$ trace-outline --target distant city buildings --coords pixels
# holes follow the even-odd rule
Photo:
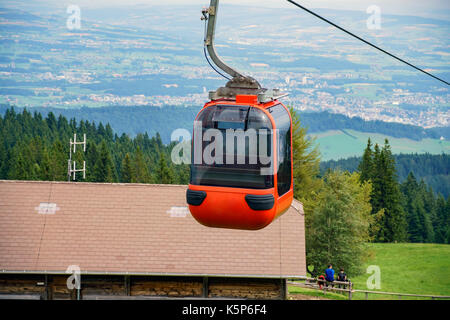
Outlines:
[[[4,14],[0,39],[4,43],[0,57],[0,103],[26,107],[41,106],[46,107],[159,106],[202,106],[208,99],[208,92],[226,81],[210,69],[202,57],[201,27],[188,25],[192,22],[185,15],[178,15],[175,24],[161,25],[154,21],[162,16],[156,12],[148,12],[143,20],[139,20],[140,11],[119,25],[114,22],[84,21],[82,32],[68,32],[65,25],[49,18],[47,10],[35,21],[27,21],[22,14]],[[424,85],[412,70],[402,69],[385,57],[374,54],[368,48],[352,42],[321,27],[306,27],[307,23],[285,15],[283,21],[272,21],[267,25],[258,23],[231,29],[229,25],[222,30],[222,43],[217,46],[241,70],[249,73],[268,88],[278,88],[291,94],[283,100],[298,110],[311,112],[326,111],[369,120],[378,120],[430,127],[450,125],[450,89],[430,81]],[[418,31],[405,33],[400,32],[410,27],[410,20],[404,21],[397,16],[396,32],[386,26],[379,32],[383,39],[423,57],[422,65],[432,65],[437,71],[449,67],[445,59],[448,40],[444,37],[446,25],[415,25]],[[427,33],[427,40],[423,40],[418,48],[411,49],[416,33]],[[431,43],[429,54],[423,54],[422,49],[425,43]],[[347,21],[356,29],[358,21]],[[271,10],[266,12],[268,18],[274,16]],[[193,38],[192,30],[200,33]],[[133,27],[126,25],[136,21]],[[27,25],[22,29],[16,26]]]

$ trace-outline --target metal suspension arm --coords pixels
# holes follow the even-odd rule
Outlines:
[[[219,68],[234,78],[241,77],[246,77],[242,74],[229,66],[218,56],[214,46],[214,42],[216,23],[216,19],[218,11],[219,4],[219,0],[210,0],[210,7],[202,11],[204,18],[202,19],[207,19],[208,21],[207,29],[205,39],[205,45],[208,51],[209,55],[215,64]]]

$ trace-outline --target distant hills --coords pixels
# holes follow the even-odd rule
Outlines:
[[[148,132],[149,136],[155,136],[158,132],[165,144],[170,143],[171,132],[179,128],[183,128],[191,131],[193,127],[193,122],[197,114],[200,110],[200,107],[176,107],[168,106],[163,108],[155,107],[113,107],[70,109],[50,108],[30,108],[29,111],[33,111],[40,112],[45,117],[49,112],[53,112],[57,116],[62,115],[69,119],[74,118],[78,121],[85,120],[92,122],[105,124],[109,123],[115,132],[119,135],[126,134],[133,137],[140,133]],[[0,106],[0,114],[4,114],[8,106]],[[16,112],[20,112],[23,108],[16,108]]]
[[[70,109],[37,107],[28,109],[30,111],[36,111],[41,113],[45,116],[51,111],[57,116],[61,114],[68,118],[75,118],[79,120],[86,120],[97,123],[110,124],[117,134],[125,133],[131,136],[146,132],[151,136],[159,132],[164,143],[169,143],[171,134],[175,129],[182,128],[192,131],[194,119],[202,107],[175,107],[171,106],[159,107],[125,107],[112,107],[90,108]],[[450,140],[450,127],[439,127],[427,129],[418,126],[380,121],[366,121],[358,117],[351,118],[344,115],[325,112],[300,112],[302,125],[308,128],[308,133],[318,133],[333,130],[352,130],[369,133],[375,133],[397,138],[405,138],[417,141],[424,139],[438,139],[442,137],[446,140]],[[9,105],[0,105],[0,114],[4,114]],[[16,111],[20,112],[23,108],[15,107]]]
[[[331,130],[337,130],[348,129],[370,133],[378,133],[397,138],[406,138],[418,141],[426,138],[435,139],[439,139],[443,137],[446,139],[450,138],[450,127],[439,127],[427,129],[417,126],[392,122],[384,122],[379,120],[371,121],[366,121],[359,117],[355,117],[351,118],[344,115],[325,112],[318,113],[302,113],[301,117],[303,124],[309,128],[309,132],[312,133],[323,132]]]
[[[429,152],[435,154],[445,152],[449,149],[448,142],[450,138],[450,127],[446,127],[426,129],[417,126],[379,121],[365,121],[359,117],[350,118],[343,115],[324,112],[314,113],[300,112],[302,125],[308,128],[308,133],[318,138],[324,160],[346,158],[353,155],[361,155],[368,137],[373,137],[374,141],[380,140],[380,144],[386,138],[394,140],[392,144],[396,153],[422,153]],[[181,128],[192,130],[194,120],[201,107],[176,107],[172,106],[158,107],[112,107],[69,109],[36,107],[28,110],[40,112],[45,116],[52,111],[57,117],[61,114],[68,118],[74,118],[79,121],[86,120],[91,122],[109,124],[118,135],[127,134],[133,137],[140,133],[146,132],[151,136],[155,136],[158,132],[165,144],[170,143],[171,133],[175,130]],[[0,104],[0,114],[4,114],[8,106]],[[24,108],[15,107],[16,111],[20,112]],[[446,141],[440,141],[442,136]],[[395,146],[399,146],[397,152]]]

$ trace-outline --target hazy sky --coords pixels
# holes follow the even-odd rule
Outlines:
[[[378,5],[387,12],[403,13],[414,11],[418,13],[424,10],[450,10],[450,0],[359,0],[298,0],[299,3],[308,7],[315,8],[319,7],[337,9],[343,9],[364,10],[371,5]],[[70,3],[89,6],[104,6],[119,5],[142,4],[160,5],[193,4],[205,5],[209,4],[209,0],[121,0],[71,0]],[[275,7],[290,7],[293,5],[284,0],[221,0],[220,4],[236,4]]]
[[[381,8],[381,12],[388,14],[410,15],[432,17],[450,20],[450,0],[294,0],[309,8],[322,8],[347,10],[364,11],[371,5],[377,5]],[[95,8],[125,6],[136,5],[148,5],[153,6],[157,5],[174,6],[182,4],[185,5],[195,5],[200,7],[208,5],[211,0],[24,0],[0,0],[0,7],[2,3],[13,7],[15,3],[20,3],[22,7],[28,4],[39,7],[39,3],[43,3],[50,4],[53,8],[62,7],[66,7],[69,5],[78,5],[82,8]],[[233,4],[283,8],[296,8],[285,0],[221,0],[221,5]]]
[[[391,14],[424,16],[429,17],[433,17],[450,20],[450,0],[295,0],[308,8],[322,8],[348,10],[365,11],[370,5],[378,5],[381,9],[382,13]],[[56,6],[74,4],[83,7],[96,7],[127,6],[136,4],[151,5],[176,5],[183,4],[198,5],[199,7],[208,5],[211,0],[115,0],[46,0],[46,2],[54,2]],[[220,4],[234,4],[286,8],[296,8],[285,0],[221,0]]]

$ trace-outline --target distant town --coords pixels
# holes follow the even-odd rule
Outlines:
[[[103,16],[97,21],[87,14],[90,19],[83,20],[81,30],[68,30],[64,22],[67,13],[56,8],[41,8],[41,12],[29,12],[25,5],[22,10],[4,8],[0,15],[2,25],[0,57],[0,103],[25,107],[57,107],[62,108],[124,106],[202,106],[208,99],[208,91],[224,85],[226,81],[209,68],[202,54],[202,29],[195,6],[186,7],[189,14],[174,17],[169,26],[162,18],[163,8],[157,8],[141,16],[133,7],[123,14],[128,15],[127,22],[118,23],[111,17]],[[450,92],[448,87],[380,55],[342,35],[318,26],[316,21],[308,18],[300,22],[289,12],[285,13],[285,23],[275,22],[269,26],[239,20],[240,12],[228,12],[241,26],[224,25],[217,36],[222,41],[217,46],[225,58],[260,81],[264,87],[281,89],[290,95],[283,100],[301,111],[327,111],[365,119],[416,125],[426,128],[450,126]],[[411,21],[400,16],[391,16],[389,25],[376,34],[376,40],[387,48],[392,47],[421,65],[431,67],[431,71],[447,76],[450,65],[447,49],[450,44],[446,31],[447,25],[436,20],[418,19],[411,33]],[[358,29],[357,20],[364,17],[364,13],[336,13],[334,17],[351,28]],[[269,10],[262,9],[257,13],[263,17],[271,14]],[[362,35],[373,38],[374,34],[361,29]]]

